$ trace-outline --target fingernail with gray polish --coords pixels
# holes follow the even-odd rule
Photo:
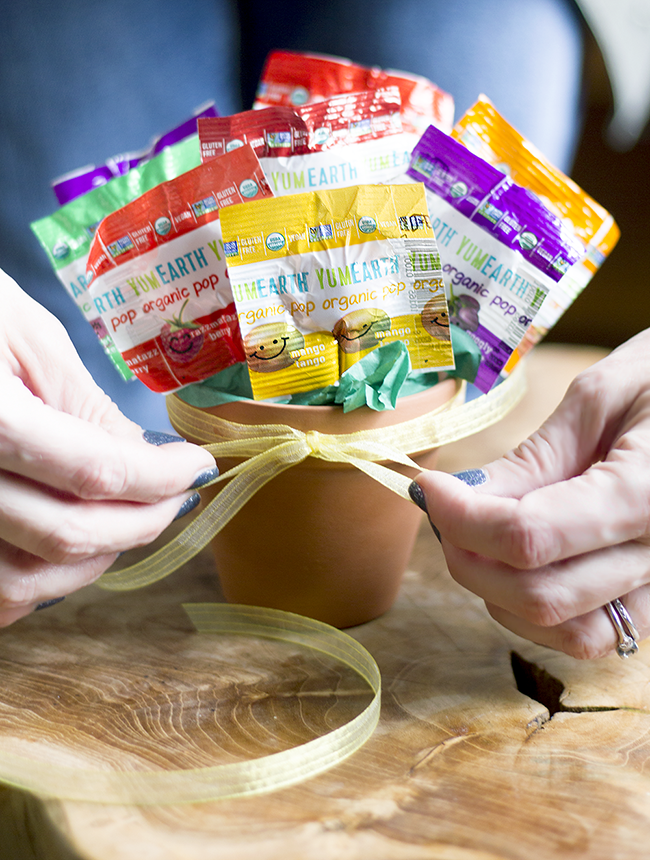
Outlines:
[[[173,521],[175,521],[183,517],[195,508],[197,507],[201,500],[200,493],[193,493],[182,505],[177,514]]]
[[[423,511],[428,514],[426,499],[423,491],[421,487],[417,482],[412,481],[408,489],[409,495],[412,501]]]
[[[57,598],[51,599],[40,603],[36,606],[34,611],[36,611],[48,608],[63,601],[66,597],[59,597]]]
[[[174,442],[185,442],[186,440],[182,437],[160,431],[150,430],[145,430],[143,433],[143,439],[150,444],[157,446]]]
[[[195,479],[189,489],[197,489],[206,485],[219,476],[219,470],[217,466],[215,466],[202,471]]]
[[[487,473],[482,469],[469,469],[452,474],[452,475],[470,486],[478,486],[484,484],[487,480]]]
[[[428,511],[424,492],[417,482],[413,481],[408,488],[409,495],[412,501],[423,511],[428,515]],[[439,531],[429,518],[430,525],[433,531],[440,543],[441,543],[441,536]]]

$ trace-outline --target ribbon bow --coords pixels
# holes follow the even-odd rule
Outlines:
[[[385,466],[383,462],[396,462],[420,471],[420,466],[408,455],[442,446],[466,437],[497,422],[517,404],[525,392],[525,378],[519,366],[512,375],[488,393],[465,403],[465,383],[460,383],[454,397],[445,405],[427,414],[396,425],[348,434],[325,434],[312,430],[305,432],[284,424],[248,425],[224,420],[185,403],[176,396],[168,397],[168,409],[172,423],[183,436],[204,440],[206,449],[216,457],[242,458],[242,462],[217,477],[212,483],[230,481],[187,527],[169,543],[143,560],[124,569],[105,573],[98,583],[107,590],[127,590],[140,588],[166,577],[200,552],[261,487],[279,473],[311,456],[327,461],[346,463],[359,469],[406,499],[411,479]]]

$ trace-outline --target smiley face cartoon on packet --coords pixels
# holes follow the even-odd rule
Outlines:
[[[262,324],[251,330],[244,339],[244,348],[250,370],[263,373],[278,371],[291,366],[295,362],[291,353],[304,348],[304,337],[297,329],[285,322],[274,322]]]
[[[424,329],[434,338],[450,341],[449,317],[447,309],[447,304],[444,295],[440,295],[429,300],[425,305],[421,313],[421,319]]]
[[[379,344],[375,333],[389,331],[391,326],[391,319],[383,310],[374,308],[367,308],[354,311],[341,318],[334,326],[333,333],[341,349],[346,353],[353,353],[373,348]]]

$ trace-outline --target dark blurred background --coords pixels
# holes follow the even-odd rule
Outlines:
[[[608,144],[606,137],[607,124],[612,112],[612,95],[601,53],[592,38],[586,51],[586,114],[583,130],[571,177],[589,194],[612,214],[621,229],[621,238],[610,256],[581,295],[547,336],[546,341],[573,343],[587,343],[613,348],[639,331],[650,326],[650,194],[650,136],[647,129],[634,148],[627,152],[618,152]]]

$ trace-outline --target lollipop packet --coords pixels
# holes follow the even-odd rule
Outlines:
[[[394,186],[367,185],[294,195],[230,207],[221,214],[224,245],[255,400],[318,389],[336,383],[342,373],[380,345],[400,341],[406,345],[413,370],[450,370],[454,365],[440,261],[422,184]]]
[[[244,359],[238,322],[224,257],[219,216],[224,207],[247,200],[255,200],[272,195],[259,162],[250,146],[245,146],[161,184],[105,218],[96,231],[88,258],[86,278],[92,302],[127,366],[150,390],[165,393],[204,379]]]
[[[542,201],[586,247],[586,253],[552,288],[538,315],[506,366],[507,371],[550,330],[583,290],[617,243],[620,231],[611,214],[587,194],[572,180],[555,167],[531,142],[527,140],[505,120],[486,96],[481,95],[475,104],[458,120],[451,135],[472,152],[497,168],[516,182],[536,194]]]
[[[271,52],[267,58],[260,79],[254,105],[255,109],[276,106],[298,107],[328,99],[334,95],[397,86],[401,96],[401,116],[405,132],[419,137],[431,123],[449,133],[453,124],[454,104],[452,96],[424,77],[401,71],[362,66],[344,58],[311,53],[277,50]]]
[[[97,228],[102,219],[157,185],[200,165],[198,135],[194,135],[166,148],[151,160],[65,204],[51,215],[32,223],[31,228],[40,242],[59,281],[97,335],[104,350],[123,379],[133,379],[134,375],[115,346],[112,338],[88,294],[88,285],[86,281],[86,265],[91,243]]]
[[[409,162],[414,141],[403,134],[400,112],[400,96],[397,86],[383,89],[337,95],[320,102],[295,108],[277,107],[245,112],[228,117],[201,119],[198,124],[202,160],[206,161],[245,142],[254,147],[275,196],[356,185],[385,182],[397,172],[403,172]]]
[[[470,380],[485,393],[497,382],[512,354],[538,315],[549,292],[585,254],[585,247],[556,215],[550,212],[537,197],[460,144],[431,126],[415,147],[408,175],[412,180],[425,182],[429,208],[441,253],[446,284],[449,291],[450,322],[468,334],[478,347],[475,375]]]

